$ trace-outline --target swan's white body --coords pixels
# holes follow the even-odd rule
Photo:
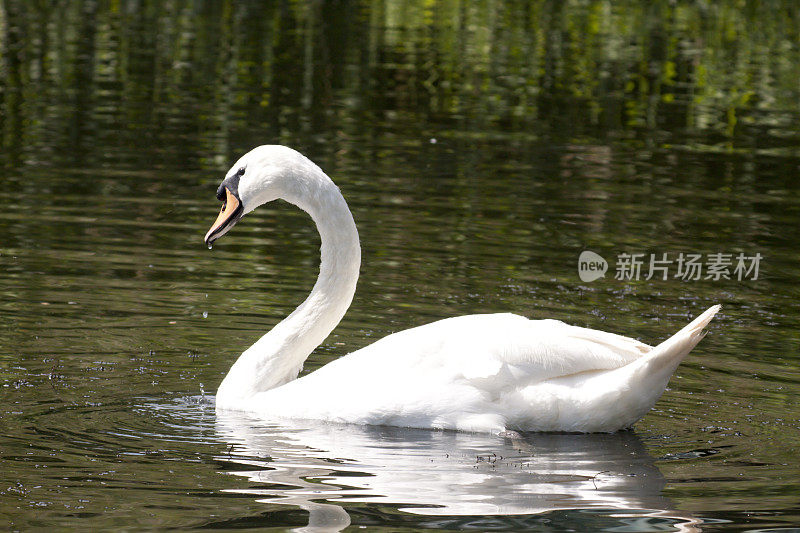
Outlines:
[[[219,190],[238,188],[236,199],[228,192],[230,203],[241,202],[240,216],[267,202],[281,197],[311,214],[322,238],[320,275],[310,295],[295,311],[242,354],[218,388],[216,408],[248,411],[266,418],[299,418],[361,424],[374,424],[487,432],[538,431],[612,432],[630,426],[653,407],[682,358],[705,336],[703,330],[720,307],[711,307],[682,330],[655,348],[622,336],[568,325],[554,320],[535,321],[513,314],[469,315],[442,320],[388,336],[298,379],[303,362],[340,321],[353,299],[360,263],[360,248],[355,223],[337,187],[315,164],[294,150],[280,146],[260,146],[242,157],[232,168]],[[228,225],[222,214],[207,236],[207,243],[226,232],[238,218]]]

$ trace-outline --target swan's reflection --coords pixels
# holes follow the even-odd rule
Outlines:
[[[696,531],[697,521],[675,510],[661,493],[666,481],[634,432],[590,435],[536,434],[503,438],[495,436],[384,427],[368,427],[301,422],[271,424],[239,414],[218,413],[217,428],[220,436],[232,445],[230,452],[221,459],[238,463],[236,474],[265,485],[240,491],[260,496],[264,502],[294,504],[311,512],[310,525],[337,531],[349,525],[350,519],[341,507],[326,502],[379,502],[400,505],[403,511],[428,515],[509,515],[536,514],[556,510],[580,509],[619,510],[613,516],[667,518],[680,530]],[[253,467],[242,471],[242,464]]]

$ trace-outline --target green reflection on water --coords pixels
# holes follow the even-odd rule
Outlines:
[[[352,311],[307,364],[308,371],[390,332],[458,313],[508,311],[628,334],[654,344],[676,330],[696,311],[718,301],[726,306],[710,335],[681,368],[657,408],[636,427],[669,483],[665,493],[679,508],[699,516],[767,527],[796,521],[798,408],[798,250],[794,228],[799,227],[800,10],[795,3],[421,2],[220,3],[212,2],[35,3],[5,0],[0,11],[0,104],[3,181],[0,221],[0,369],[4,449],[1,492],[13,526],[74,523],[55,504],[70,503],[96,479],[92,460],[103,459],[98,471],[116,471],[118,486],[140,489],[142,497],[126,508],[122,497],[100,489],[83,505],[99,515],[106,506],[124,508],[112,524],[129,523],[148,502],[147,484],[174,492],[201,481],[234,518],[261,512],[262,505],[220,496],[216,489],[238,485],[217,475],[213,457],[228,446],[205,427],[202,441],[177,448],[152,434],[144,445],[133,442],[159,421],[145,409],[127,412],[136,399],[213,391],[233,357],[301,301],[316,273],[318,240],[307,217],[282,204],[251,214],[211,253],[200,242],[217,209],[213,194],[222,173],[240,153],[259,143],[287,143],[307,153],[335,178],[351,205],[363,240],[364,268]],[[585,248],[611,259],[621,253],[762,253],[765,258],[758,281],[617,281],[611,277],[580,284],[575,262]],[[208,469],[179,468],[173,482],[163,477],[164,464],[173,458],[201,457]],[[387,505],[379,513],[391,527],[423,526]],[[303,515],[270,513],[251,523],[303,525]],[[186,509],[173,509],[161,517],[176,525],[197,524]],[[65,476],[42,477],[40,467],[56,455]],[[579,519],[603,528],[620,524],[591,513]],[[366,524],[377,506],[362,504],[351,511]],[[183,503],[206,508],[194,492]],[[176,432],[194,434],[191,420]],[[29,446],[40,450],[26,463]]]
[[[6,2],[3,12],[3,143],[6,161],[19,162],[46,152],[60,151],[62,162],[120,164],[121,152],[131,159],[128,164],[178,164],[218,168],[258,137],[271,140],[326,144],[328,154],[347,148],[349,136],[383,132],[393,124],[437,125],[438,134],[471,139],[546,139],[569,142],[599,139],[636,141],[636,146],[680,146],[686,149],[797,156],[797,138],[790,126],[796,121],[800,64],[798,8],[793,2],[745,5],[740,2],[662,4],[620,3],[443,2],[239,3],[157,3],[144,7],[76,2],[40,8],[26,2]],[[153,148],[155,142],[160,147],[181,145],[180,151]]]

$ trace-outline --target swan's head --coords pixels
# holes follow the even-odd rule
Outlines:
[[[294,203],[307,192],[310,182],[321,172],[317,166],[300,153],[288,147],[276,145],[264,145],[256,148],[244,155],[230,168],[217,191],[217,197],[223,204],[218,217],[205,236],[205,242],[209,246],[216,240],[229,231],[243,216],[262,204],[281,198]]]

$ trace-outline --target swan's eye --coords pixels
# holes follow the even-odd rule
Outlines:
[[[241,167],[237,172],[237,176],[241,177],[245,172],[245,167]]]

